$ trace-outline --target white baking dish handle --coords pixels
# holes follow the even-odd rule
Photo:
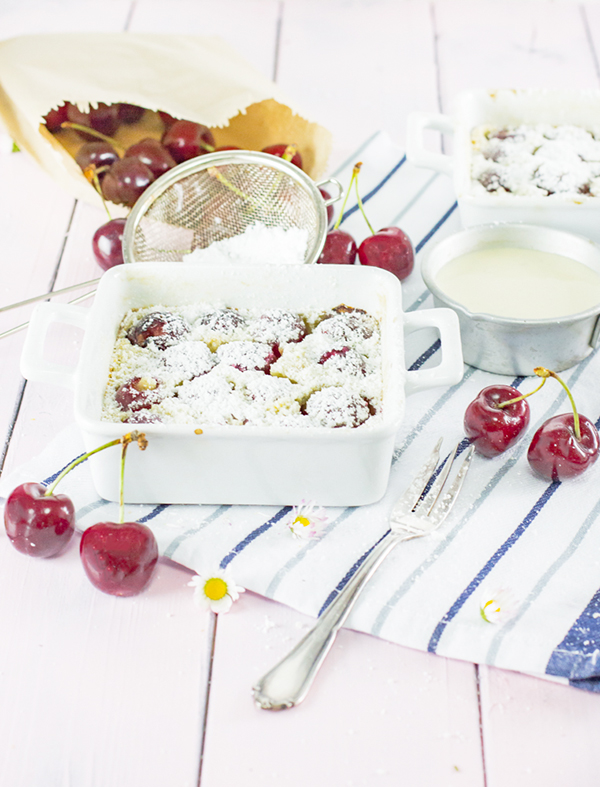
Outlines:
[[[458,316],[453,310],[445,308],[435,308],[405,313],[404,318],[405,333],[411,333],[420,329],[433,327],[437,329],[440,335],[442,358],[441,363],[432,368],[407,371],[406,376],[405,391],[407,396],[429,388],[456,384],[463,378],[464,366]]]
[[[414,112],[408,116],[407,133],[407,160],[416,166],[429,168],[452,175],[454,168],[452,156],[426,151],[423,140],[423,134],[426,129],[438,130],[444,133],[454,133],[454,124],[448,116],[437,114]]]
[[[37,306],[31,317],[22,353],[20,366],[22,375],[29,380],[52,383],[70,388],[74,388],[76,367],[70,367],[48,361],[44,357],[44,347],[47,334],[52,323],[56,322],[71,325],[85,329],[90,310],[86,308],[72,305],[45,302]]]

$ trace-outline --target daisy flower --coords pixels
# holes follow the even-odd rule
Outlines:
[[[288,520],[287,525],[294,537],[302,539],[316,539],[320,537],[321,532],[330,520],[322,507],[316,508],[314,502],[307,503],[303,500],[300,505],[294,506]]]
[[[196,574],[187,585],[194,587],[194,602],[216,613],[227,613],[234,602],[245,589],[236,585],[229,568],[216,570],[211,573]]]
[[[510,589],[506,588],[499,588],[492,592],[485,592],[482,597],[480,603],[480,612],[482,619],[489,623],[502,623],[511,618],[516,613],[518,605],[518,601]]]

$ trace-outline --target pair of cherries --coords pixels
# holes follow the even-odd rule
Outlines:
[[[398,227],[388,227],[375,231],[367,218],[358,189],[358,175],[362,165],[360,161],[354,166],[349,186],[336,223],[327,236],[323,250],[318,260],[320,264],[354,264],[358,253],[360,264],[385,269],[401,280],[405,279],[414,269],[414,250],[410,238]],[[352,235],[339,228],[348,196],[353,184],[355,185],[358,205],[371,233],[358,247]]]
[[[16,549],[25,554],[37,557],[53,557],[63,552],[73,537],[75,530],[75,512],[73,502],[66,494],[54,494],[55,486],[70,470],[93,454],[114,445],[122,444],[122,468],[127,445],[135,440],[142,449],[146,446],[145,436],[137,432],[132,432],[80,457],[68,466],[48,488],[39,483],[29,482],[16,487],[7,498],[4,514],[5,528],[10,541]],[[143,591],[150,584],[158,559],[158,548],[153,532],[143,524],[123,521],[122,484],[123,473],[121,473],[121,514],[119,522],[100,522],[85,530],[80,541],[80,556],[85,572],[94,586],[107,594],[119,596],[133,596]]]
[[[600,447],[600,439],[595,425],[586,417],[578,413],[571,393],[562,379],[555,373],[542,367],[536,367],[535,374],[542,378],[542,383],[528,394],[521,394],[515,387],[500,385],[490,386],[482,390],[466,409],[464,420],[464,428],[477,453],[487,457],[495,457],[507,450],[519,441],[527,428],[530,418],[530,409],[526,398],[540,389],[548,377],[554,377],[567,392],[573,412],[557,415],[547,420],[536,430],[528,449],[527,457],[532,470],[539,476],[549,481],[562,481],[580,475],[597,460]]]

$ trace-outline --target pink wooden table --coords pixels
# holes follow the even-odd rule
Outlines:
[[[294,711],[277,714],[256,710],[249,695],[253,681],[286,652],[312,621],[299,613],[249,593],[219,619],[193,605],[189,570],[164,561],[148,593],[125,601],[94,591],[81,570],[75,542],[59,560],[33,560],[16,553],[2,534],[0,546],[0,785],[10,787],[185,787],[340,785],[459,785],[466,787],[531,787],[572,784],[590,786],[599,784],[594,723],[600,723],[600,697],[526,676],[412,651],[353,631],[343,631],[306,702]],[[397,144],[404,145],[407,114],[413,110],[448,112],[453,96],[462,89],[499,86],[599,87],[600,6],[553,2],[348,0],[93,0],[89,2],[5,0],[0,5],[0,36],[67,31],[167,32],[222,36],[334,134],[333,170],[376,130],[385,129]],[[94,229],[106,219],[100,211],[75,202],[22,154],[0,154],[1,305],[98,276],[89,245]],[[32,457],[72,419],[72,401],[63,389],[23,382],[18,369],[23,333],[1,341],[0,430],[3,443],[0,465],[6,472]],[[0,317],[0,331],[28,318],[28,309]],[[78,349],[71,340],[60,352],[74,358]]]

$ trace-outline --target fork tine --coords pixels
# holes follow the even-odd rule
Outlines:
[[[474,451],[474,447],[470,446],[467,451],[460,467],[449,489],[438,500],[430,510],[428,518],[434,527],[441,523],[447,516],[455,502],[462,487],[471,462]],[[456,452],[456,448],[453,455],[453,457]]]
[[[443,439],[440,437],[431,454],[425,463],[419,470],[400,499],[396,503],[391,514],[392,518],[408,513],[413,510],[419,501],[423,492],[427,485],[438,463],[440,450]]]
[[[421,515],[429,515],[438,499],[442,489],[445,484],[453,464],[458,448],[458,443],[445,460],[437,477],[433,480],[427,493],[417,504],[414,510]]]

